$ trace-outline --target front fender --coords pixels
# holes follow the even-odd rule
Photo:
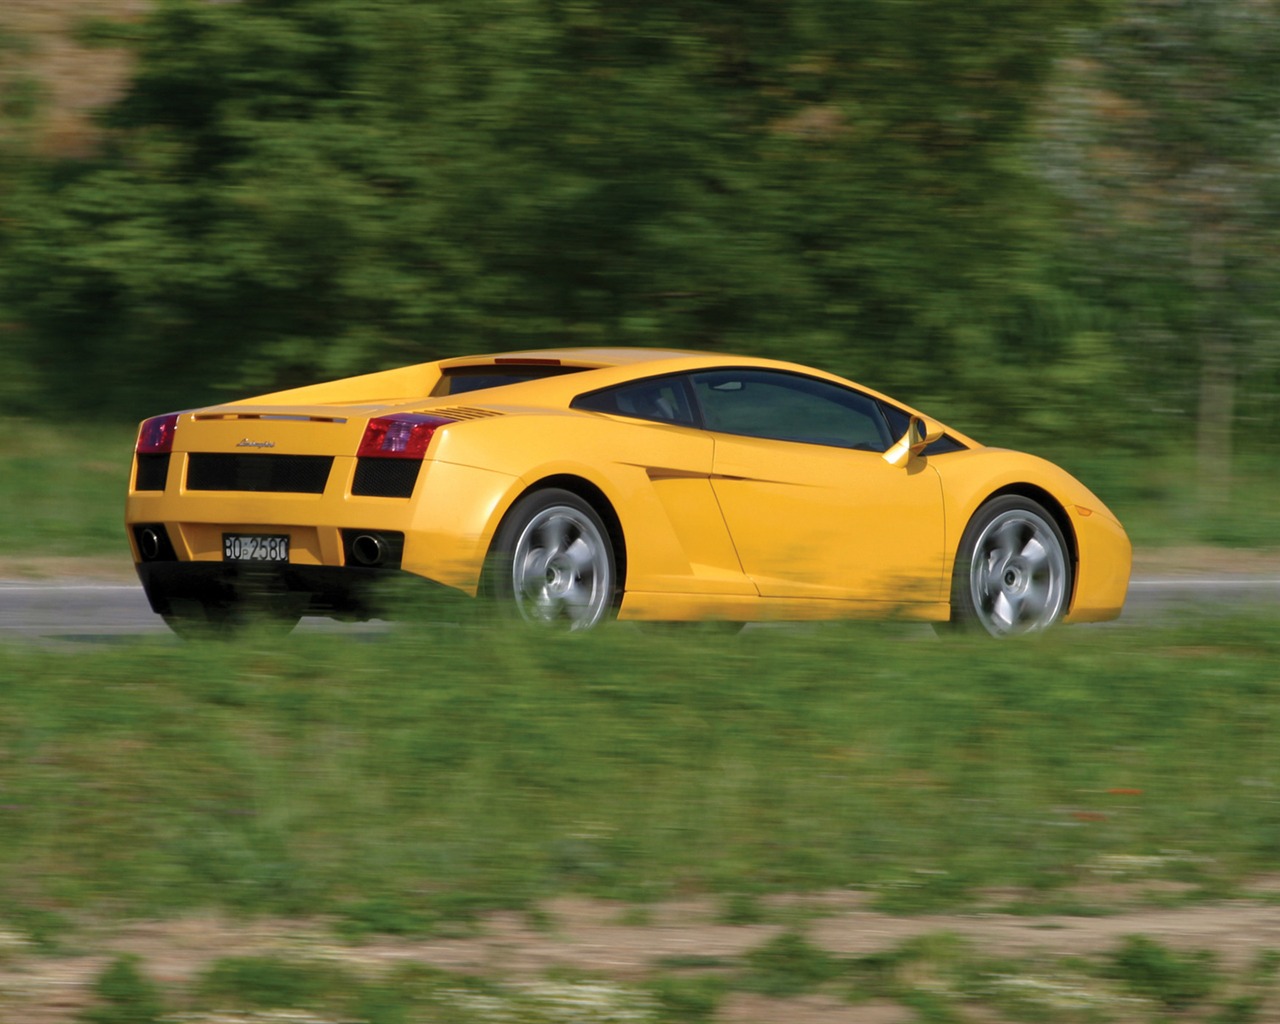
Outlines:
[[[1037,456],[1002,449],[980,448],[930,457],[943,482],[946,529],[946,572],[951,575],[964,529],[985,502],[998,493],[1034,489],[1047,495],[1063,514],[1062,523],[1071,532],[1068,541],[1075,547],[1077,562],[1071,603],[1065,622],[1101,621],[1119,616],[1126,596],[1132,561],[1131,543],[1116,516],[1091,490],[1065,470]]]

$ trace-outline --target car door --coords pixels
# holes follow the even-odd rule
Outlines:
[[[714,435],[713,487],[742,566],[764,597],[851,601],[882,609],[943,600],[944,519],[940,478],[924,458],[911,458],[906,465],[892,466],[881,457],[893,440],[878,402],[855,389],[798,373],[752,368],[708,371],[690,375],[703,424]]]
[[[627,504],[628,546],[628,590],[675,594],[727,595],[756,598],[759,590],[743,572],[711,483],[715,439],[697,427],[687,385],[682,376],[668,374],[607,387],[575,397],[571,407],[634,421],[625,431],[599,435],[613,461],[643,471],[645,484],[632,490]]]

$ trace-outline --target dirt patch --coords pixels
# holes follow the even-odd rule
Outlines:
[[[1280,907],[1261,898],[1173,908],[1133,907],[1105,917],[1019,916],[997,912],[896,917],[874,912],[865,893],[840,892],[765,901],[770,923],[733,925],[720,922],[717,903],[707,900],[672,901],[645,909],[639,924],[633,907],[583,898],[561,898],[543,905],[536,926],[527,914],[499,913],[487,917],[473,937],[423,940],[375,939],[354,945],[339,941],[325,921],[259,920],[244,922],[211,915],[87,929],[75,942],[90,952],[76,956],[37,956],[14,938],[0,946],[0,1019],[39,1024],[72,1023],[90,1002],[93,981],[117,954],[137,954],[147,975],[170,990],[182,990],[206,967],[221,957],[271,954],[294,959],[323,960],[372,977],[407,962],[510,981],[532,981],[562,968],[632,984],[675,965],[730,963],[801,921],[808,940],[833,954],[860,955],[896,949],[909,939],[944,932],[963,937],[977,949],[998,956],[1048,958],[1100,954],[1130,935],[1144,935],[1176,950],[1213,950],[1227,969],[1243,970],[1259,952],[1280,948]],[[913,1011],[887,1001],[852,1006],[833,996],[812,993],[784,1000],[737,992],[724,1000],[715,1019],[722,1024],[827,1024],[855,1021],[865,1024],[896,1024],[914,1019]]]
[[[122,523],[121,530],[121,553],[114,556],[88,557],[43,557],[35,558],[0,554],[0,580],[16,581],[55,582],[78,580],[108,583],[136,583],[139,577],[129,556]]]
[[[1165,548],[1141,548],[1134,551],[1133,572],[1135,576],[1147,576],[1196,578],[1221,573],[1255,575],[1266,575],[1280,572],[1280,549],[1237,549],[1209,546],[1182,546]]]
[[[778,999],[747,993],[733,993],[721,1007],[716,1020],[733,1024],[853,1024],[908,1024],[919,1019],[914,1011],[894,1003],[884,1002],[861,1003],[855,1007],[831,997],[820,995],[802,996],[790,999]]]
[[[136,19],[151,5],[145,0],[5,0],[0,6],[0,33],[12,41],[0,65],[0,86],[34,80],[39,93],[34,138],[38,151],[56,156],[82,156],[92,151],[100,135],[92,119],[95,112],[122,94],[130,67],[130,54],[118,47],[85,46],[77,35],[85,22],[95,18]]]

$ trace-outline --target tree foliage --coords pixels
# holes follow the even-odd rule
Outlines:
[[[1143,423],[1197,422],[1202,483],[1210,495],[1225,496],[1237,412],[1258,428],[1280,425],[1273,398],[1280,383],[1280,287],[1274,255],[1280,243],[1280,140],[1275,133],[1274,112],[1280,100],[1280,5],[1273,0],[1149,0],[1131,3],[1081,38],[1080,54],[1059,79],[1056,110],[1045,134],[1046,161],[1055,184],[1071,205],[1069,222],[1077,259],[1089,272],[1078,280],[1078,294],[1107,311],[1121,341],[1129,372],[1146,386],[1135,390]]]
[[[157,0],[143,22],[118,27],[117,43],[133,47],[135,72],[125,95],[103,114],[104,145],[94,157],[55,161],[23,155],[21,140],[39,91],[0,64],[0,396],[14,409],[56,393],[108,414],[132,415],[450,354],[549,345],[648,345],[744,351],[819,363],[925,406],[991,440],[1040,445],[1059,436],[1092,450],[1200,437],[1208,493],[1223,493],[1236,422],[1255,445],[1275,432],[1280,384],[1277,145],[1270,115],[1280,97],[1280,0],[1065,0],[1060,4],[934,0],[656,0],[640,5],[591,0]]]
[[[1041,398],[1046,378],[1067,388],[1095,359],[1100,336],[1062,312],[1071,306],[1047,263],[1055,242],[1055,206],[1027,159],[1027,129],[1072,29],[1098,15],[1097,3],[795,0],[661,0],[630,6],[599,0],[238,0],[160,0],[135,39],[137,70],[127,94],[107,114],[108,146],[98,159],[45,168],[42,189],[11,224],[9,293],[20,312],[26,357],[59,386],[102,409],[136,414],[237,392],[462,352],[554,344],[640,344],[750,351],[815,361],[921,399],[930,391],[1054,417]]]

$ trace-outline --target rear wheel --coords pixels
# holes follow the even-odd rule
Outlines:
[[[994,498],[979,509],[964,532],[955,564],[952,592],[952,623],[964,627],[979,626],[992,636],[1001,637],[1042,630],[1056,623],[1065,613],[1071,590],[1071,564],[1065,539],[1053,516],[1037,502],[1016,494]]]
[[[617,595],[616,557],[606,526],[592,506],[572,492],[550,488],[526,495],[513,506],[499,530],[493,547],[492,588],[497,599],[526,622],[577,631],[589,629],[606,620],[613,613]]]

